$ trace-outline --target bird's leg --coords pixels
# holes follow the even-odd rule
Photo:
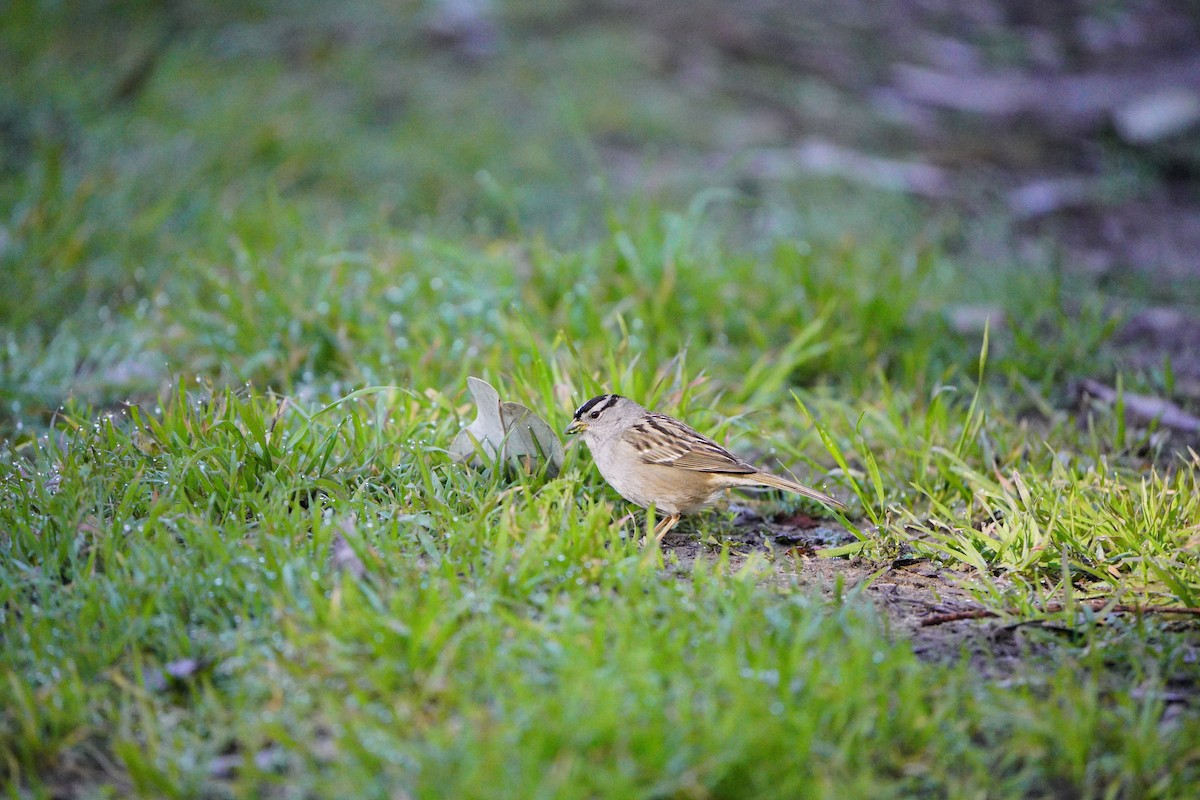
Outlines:
[[[680,514],[676,513],[664,517],[655,527],[653,532],[655,537],[655,542],[661,542],[666,533],[672,529],[680,520]]]

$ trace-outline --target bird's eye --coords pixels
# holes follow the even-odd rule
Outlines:
[[[589,414],[591,419],[596,419],[599,417],[600,413],[599,411],[594,411]]]

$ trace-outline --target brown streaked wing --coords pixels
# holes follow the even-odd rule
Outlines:
[[[633,445],[643,462],[668,465],[699,472],[721,472],[745,474],[757,472],[756,468],[679,421],[661,414],[650,414],[623,434],[623,438]]]

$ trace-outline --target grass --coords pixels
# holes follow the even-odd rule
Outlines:
[[[150,4],[96,17],[93,39],[75,36],[73,10],[19,2],[0,30],[13,89],[3,116],[9,164],[0,176],[0,261],[11,281],[0,302],[0,768],[12,797],[198,796],[713,797],[832,796],[1190,796],[1200,778],[1194,706],[1196,632],[1158,617],[1107,618],[1074,603],[1097,596],[1128,605],[1199,605],[1197,456],[1103,407],[1076,414],[1064,385],[1074,377],[1111,374],[1109,299],[1044,263],[983,263],[953,247],[961,219],[823,180],[734,190],[736,175],[697,173],[691,164],[742,109],[726,98],[685,113],[668,78],[645,66],[624,22],[569,27],[530,46],[517,35],[487,68],[468,67],[423,43],[417,17],[364,4],[296,6],[288,29],[272,9],[217,6],[168,21]],[[470,417],[466,376],[479,374],[562,430],[578,402],[616,389],[687,420],[761,461],[777,460],[851,502],[856,555],[884,567],[897,557],[933,562],[1014,623],[1049,620],[1023,659],[1000,667],[966,653],[930,661],[853,587],[836,584],[823,596],[786,576],[804,565],[786,552],[743,553],[712,515],[695,523],[716,546],[693,562],[647,547],[616,521],[626,512],[577,447],[557,479],[454,466],[444,450]],[[623,189],[604,147],[615,136],[680,167],[659,192]],[[70,74],[117,86],[132,67],[106,64],[104,45],[126,37],[155,54],[149,77],[127,98],[80,91]],[[966,303],[999,306],[1011,322],[982,334],[955,332],[946,310]],[[1131,391],[1161,386],[1164,375],[1120,374]],[[505,6],[501,17],[519,33],[527,12]]]

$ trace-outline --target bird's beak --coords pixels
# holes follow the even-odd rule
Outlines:
[[[572,435],[583,431],[587,429],[588,425],[581,420],[575,419],[567,427],[564,432],[565,435]]]

